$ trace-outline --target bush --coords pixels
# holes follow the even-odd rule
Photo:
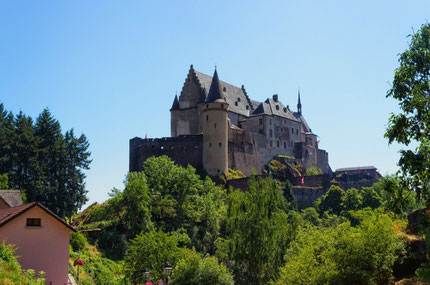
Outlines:
[[[209,257],[201,258],[196,252],[191,252],[188,256],[178,262],[172,273],[172,278],[170,283],[176,285],[191,285],[195,284],[218,285],[234,285],[233,277],[224,265],[220,265],[215,257]]]
[[[85,235],[79,232],[72,232],[70,235],[70,244],[73,250],[73,251],[77,252],[83,250],[85,247],[87,243],[87,239],[86,239]]]

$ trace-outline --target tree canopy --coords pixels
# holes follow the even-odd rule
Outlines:
[[[421,26],[420,30],[410,35],[411,41],[407,50],[400,54],[399,59],[400,66],[395,71],[392,87],[387,93],[387,97],[391,97],[398,100],[401,112],[397,114],[392,113],[389,119],[388,126],[385,135],[388,139],[390,144],[396,142],[408,146],[412,143],[417,143],[417,147],[413,149],[401,150],[399,164],[401,171],[401,175],[403,179],[411,189],[415,189],[420,196],[428,200],[430,199],[430,151],[430,24],[427,23]]]

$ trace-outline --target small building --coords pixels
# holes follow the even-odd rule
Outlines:
[[[17,250],[18,261],[24,269],[32,269],[45,272],[46,284],[52,285],[61,284],[68,284],[69,235],[76,230],[44,206],[37,202],[34,202],[26,204],[0,209],[0,242],[4,241],[8,244],[12,244],[16,246]],[[5,200],[3,196],[1,199]]]
[[[360,166],[358,167],[354,167],[342,168],[336,169],[335,174],[335,176],[340,175],[354,175],[367,176],[370,178],[380,178],[381,176],[378,172],[376,167],[372,166]]]

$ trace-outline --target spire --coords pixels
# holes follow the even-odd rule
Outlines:
[[[225,99],[222,91],[221,88],[217,72],[216,68],[213,76],[212,81],[207,99],[207,102],[215,102],[216,100],[220,100],[225,101]]]
[[[171,110],[176,110],[180,109],[180,107],[178,97],[176,93],[173,104],[172,105]]]
[[[300,88],[298,91],[298,102],[297,107],[297,111],[301,116],[302,111],[302,107],[300,97]]]
[[[201,93],[199,102],[206,102],[207,96],[206,88],[204,87]]]

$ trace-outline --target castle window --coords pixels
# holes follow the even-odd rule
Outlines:
[[[206,121],[208,121],[208,114],[206,117]]]
[[[270,147],[272,147],[272,140],[270,140]]]
[[[283,109],[284,112],[287,112],[287,110],[285,106]]]
[[[219,147],[223,146],[222,145],[221,141],[219,144]]]
[[[269,130],[270,137],[274,136],[273,135],[272,129]]]
[[[288,148],[287,147],[287,145],[285,141],[284,143],[284,149]]]
[[[208,110],[209,105],[207,103],[206,107]]]
[[[278,139],[277,144],[278,149],[280,147],[280,143]]]
[[[216,122],[214,125],[214,128],[216,128]]]
[[[291,132],[292,130],[292,134],[294,134],[294,129],[292,127]]]
[[[236,100],[235,105],[236,106],[238,106],[238,102]]]
[[[212,143],[209,143],[209,147],[213,146],[212,145]]]
[[[239,103],[241,100],[239,96],[237,100]]]
[[[263,129],[259,129],[259,133],[262,134],[263,134]]]
[[[263,119],[261,117],[259,120],[259,125],[262,125],[263,123]]]
[[[276,110],[279,110],[279,105],[276,105]]]
[[[222,110],[224,107],[224,105],[222,103],[221,106]]]
[[[223,88],[223,92],[226,92],[226,88],[224,86]]]
[[[296,135],[298,135],[298,129],[296,129]]]
[[[247,104],[246,109],[247,110],[249,110],[249,106]]]

